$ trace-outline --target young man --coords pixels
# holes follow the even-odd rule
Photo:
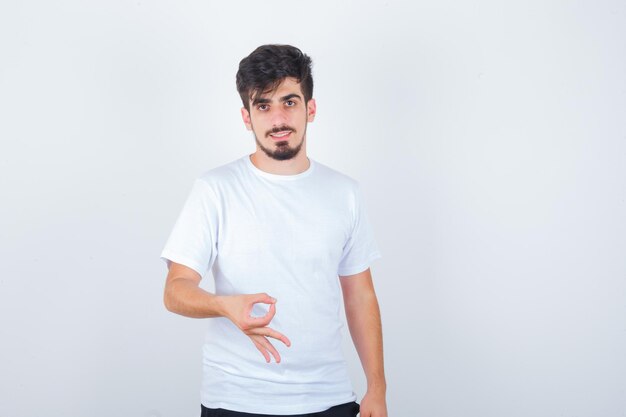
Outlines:
[[[254,133],[256,152],[206,172],[197,178],[161,254],[169,267],[164,294],[165,307],[171,312],[194,318],[210,318],[203,350],[203,377],[201,395],[201,416],[314,415],[318,417],[355,417],[360,410],[361,417],[387,417],[380,314],[369,267],[371,262],[380,257],[357,181],[306,156],[306,127],[316,114],[310,58],[297,48],[287,45],[263,45],[240,62],[236,86],[244,104],[241,113],[246,128]],[[367,378],[368,389],[360,404],[356,400],[341,349],[340,295],[344,300],[348,326]],[[199,281],[210,267],[215,279],[215,295],[199,288]]]

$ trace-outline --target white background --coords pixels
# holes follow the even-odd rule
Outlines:
[[[254,151],[254,141],[241,122],[234,78],[239,60],[263,43],[289,43],[299,47],[313,58],[318,117],[308,128],[308,155],[361,181],[383,258],[371,265],[383,317],[390,417],[626,416],[626,8],[623,2],[374,1],[284,2],[138,1],[5,1],[0,7],[0,257],[0,416],[120,416],[161,417],[198,416],[202,342],[206,321],[169,314],[161,304],[166,268],[159,254],[197,174]],[[355,351],[345,334],[346,353],[359,402],[366,385]]]

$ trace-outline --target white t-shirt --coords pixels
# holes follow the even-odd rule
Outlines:
[[[269,326],[287,336],[291,342],[290,348],[275,339],[267,338],[281,354],[281,363],[267,362],[250,339],[228,319],[222,317],[209,319],[203,351],[203,373],[201,403],[210,408],[222,408],[242,412],[268,414],[302,414],[322,411],[336,405],[356,400],[341,349],[342,325],[340,306],[341,289],[338,275],[352,275],[366,270],[373,260],[381,257],[367,216],[363,198],[356,180],[311,159],[308,170],[296,175],[271,174],[256,168],[247,155],[229,163],[209,170],[196,179],[161,255],[168,265],[173,261],[195,269],[202,277],[212,267],[216,294],[223,295],[266,293],[277,299],[276,313]],[[265,315],[268,305],[255,304],[252,315]]]

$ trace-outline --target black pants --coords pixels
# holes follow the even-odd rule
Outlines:
[[[356,417],[359,412],[360,408],[359,404],[355,402],[348,402],[350,403],[341,404],[320,412],[306,414],[280,415],[258,414],[234,411],[218,408],[218,409],[208,408],[201,404],[201,417]]]

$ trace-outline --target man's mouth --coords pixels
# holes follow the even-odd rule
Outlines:
[[[270,134],[271,137],[275,139],[284,139],[288,137],[291,133],[291,131],[281,131],[279,132]]]

